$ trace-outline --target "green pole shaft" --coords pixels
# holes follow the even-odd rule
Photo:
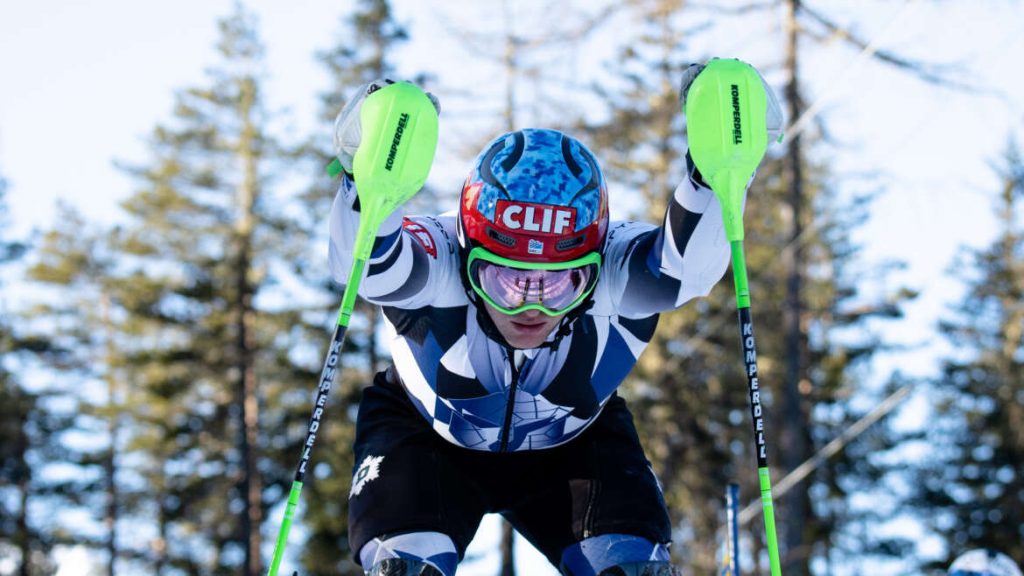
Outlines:
[[[399,82],[381,88],[366,97],[359,112],[362,131],[359,148],[353,159],[353,177],[359,182],[360,216],[353,251],[353,264],[338,313],[336,327],[319,381],[316,401],[309,425],[301,459],[297,468],[277,540],[269,576],[276,576],[300,495],[304,478],[326,403],[327,396],[336,374],[341,368],[341,350],[367,260],[370,256],[377,232],[385,219],[392,211],[422,188],[431,167],[438,139],[436,107],[422,90],[409,82]],[[328,169],[333,176],[341,172],[340,162],[334,159]]]
[[[772,576],[781,576],[781,568],[777,542],[777,536],[775,520],[773,498],[771,488],[771,482],[769,469],[766,467],[758,469],[761,497],[762,501],[763,513],[769,557],[770,569]]]
[[[303,445],[303,451],[297,468],[276,542],[273,557],[268,576],[277,576],[279,568],[303,485],[304,478],[326,404],[327,396],[336,374],[340,370],[341,350],[355,303],[359,285],[365,268],[366,258],[357,257],[354,261],[338,312],[336,329],[322,370],[313,412],[309,422],[306,439]]]
[[[296,480],[292,484],[287,503],[286,508],[275,546],[273,558],[268,574],[271,576],[277,575],[293,520],[295,511],[302,491],[303,483]]]
[[[750,309],[750,299],[749,288],[742,237],[738,240],[733,240],[730,242],[731,254],[731,260],[737,305],[738,309]]]
[[[770,473],[768,465],[764,425],[764,414],[761,402],[761,390],[758,374],[756,351],[752,319],[750,313],[750,297],[742,238],[730,242],[742,348],[748,381],[748,388],[751,410],[763,513],[771,572],[772,576],[781,576],[781,569],[777,541]]]
[[[357,289],[361,281],[366,262],[366,257],[356,257],[354,261],[339,310],[337,321],[338,326],[342,326],[347,328],[357,297]]]

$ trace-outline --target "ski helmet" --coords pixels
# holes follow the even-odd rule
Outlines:
[[[546,129],[525,129],[502,135],[490,143],[479,157],[464,186],[460,202],[460,244],[465,250],[480,246],[499,256],[526,263],[547,263],[574,260],[588,253],[602,251],[608,224],[608,205],[605,181],[595,157],[582,143],[558,131]]]
[[[948,571],[948,576],[1024,576],[1015,562],[1003,553],[989,549],[976,549],[967,552],[960,556],[953,562]]]
[[[475,292],[490,305],[507,314],[515,314],[528,309],[538,309],[552,316],[566,312],[583,302],[596,284],[608,225],[608,203],[606,186],[598,164],[592,153],[580,142],[558,131],[545,129],[525,129],[499,136],[484,149],[464,185],[460,201],[458,239],[466,257],[466,277]]]

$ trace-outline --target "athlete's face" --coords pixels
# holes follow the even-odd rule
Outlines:
[[[528,349],[540,346],[565,315],[549,316],[538,310],[528,310],[512,315],[502,313],[485,303],[485,307],[488,314],[500,333],[513,348],[520,349]]]

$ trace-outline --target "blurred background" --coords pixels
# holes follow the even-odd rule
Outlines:
[[[963,550],[988,545],[1024,562],[1024,162],[1018,145],[1024,129],[1024,7],[1012,0],[821,1],[511,0],[198,1],[164,2],[38,0],[0,5],[0,536],[0,575],[265,574],[340,296],[326,268],[327,213],[338,181],[328,178],[333,118],[360,85],[379,76],[417,81],[442,101],[440,148],[428,185],[405,209],[409,214],[454,210],[461,183],[480,147],[501,131],[531,126],[559,128],[583,140],[599,156],[609,180],[613,218],[660,222],[671,190],[685,174],[686,131],[677,86],[685,65],[715,56],[740,58],[759,68],[782,102],[788,129],[759,170],[746,206],[746,244],[783,569],[787,575],[938,574]],[[741,485],[740,558],[744,573],[765,574],[767,569],[745,374],[737,340],[731,274],[709,296],[663,316],[655,339],[620,392],[632,408],[675,522],[674,559],[686,575],[721,572],[727,483]],[[346,544],[346,506],[352,463],[348,449],[361,389],[390,360],[378,312],[358,306],[281,573],[360,575]],[[496,516],[486,518],[459,573],[472,575],[557,574]]]

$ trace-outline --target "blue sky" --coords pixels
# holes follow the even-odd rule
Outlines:
[[[866,274],[885,259],[902,260],[909,266],[890,281],[889,288],[905,283],[922,291],[922,297],[908,308],[908,319],[886,329],[887,337],[921,348],[881,360],[876,368],[881,376],[898,366],[913,375],[933,375],[935,356],[944,346],[933,334],[934,322],[959,295],[960,285],[947,273],[959,246],[982,246],[993,237],[992,202],[998,183],[990,165],[999,157],[1012,133],[1024,144],[1024,6],[1013,1],[869,2],[846,0],[818,4],[837,21],[857,20],[859,33],[886,48],[920,60],[961,65],[955,79],[978,86],[978,95],[938,88],[861,58],[833,41],[807,57],[803,69],[809,100],[821,108],[835,145],[821,150],[838,168],[847,193],[882,188],[868,224],[856,234],[864,244],[862,263]],[[116,217],[115,202],[131,193],[131,182],[113,167],[114,160],[145,161],[145,137],[156,123],[170,118],[174,90],[204,83],[203,69],[215,61],[216,19],[230,12],[230,0],[163,2],[36,0],[32,2],[4,2],[0,10],[0,173],[9,180],[8,200],[16,234],[51,225],[57,199],[71,203],[93,218],[106,222]],[[326,86],[326,76],[313,57],[314,51],[331,46],[344,4],[321,0],[258,0],[249,3],[259,16],[270,62],[270,106],[289,110],[297,130],[320,132],[329,143],[330,127],[315,125],[315,94]],[[446,19],[468,25],[501,14],[496,2],[453,1],[428,7],[406,0],[395,2],[400,20],[411,24],[414,38],[431,38],[432,51],[403,51],[400,61],[404,72],[439,71],[440,84],[455,90],[472,91],[474,56],[453,43]],[[719,31],[690,45],[694,58],[715,55],[739,57],[767,70],[776,63],[781,13],[720,21]],[[475,107],[440,93],[444,115],[479,114],[486,106]],[[436,171],[431,179],[446,187],[460,180],[465,166],[453,161],[457,168]],[[600,55],[575,55],[574,64],[593,64],[590,74],[599,74]],[[480,94],[496,109],[500,104],[495,94]],[[19,299],[16,285],[3,299]],[[539,3],[531,0],[518,3],[524,10]],[[776,86],[783,79],[766,72]]]

